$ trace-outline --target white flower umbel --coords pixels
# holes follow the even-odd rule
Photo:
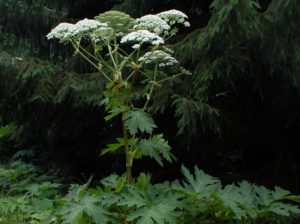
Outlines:
[[[51,31],[47,36],[47,39],[60,39],[62,41],[66,40],[69,37],[77,34],[78,32],[76,26],[74,24],[66,23],[61,23],[54,28]]]
[[[79,21],[75,24],[65,23],[61,23],[58,25],[53,29],[51,31],[47,36],[48,39],[58,39],[63,42],[65,42],[69,40],[69,38],[74,38],[82,36],[82,35],[95,30],[97,29],[101,30],[102,29],[107,29],[107,25],[108,24],[99,22],[99,21],[87,19],[84,19]]]
[[[134,47],[132,48],[138,48],[139,46],[140,45],[144,43],[148,43],[152,45],[159,45],[164,44],[164,40],[159,36],[155,33],[153,33],[147,30],[139,30],[130,33],[123,37],[120,42],[122,44],[127,43],[131,43],[136,44],[132,46]],[[137,43],[139,45],[136,45]]]
[[[177,23],[179,24],[183,24],[186,27],[190,27],[190,23],[186,20],[188,20],[188,16],[184,13],[178,10],[172,9],[174,10],[170,10],[162,12],[156,15],[159,17],[169,24],[169,25],[173,25]]]
[[[142,63],[149,64],[157,63],[159,67],[172,66],[179,63],[178,62],[174,57],[173,57],[169,54],[165,52],[160,50],[155,50],[157,51],[149,52],[145,53],[144,56],[141,57],[137,60]]]
[[[136,19],[137,26],[136,24],[134,27],[135,30],[139,29],[143,29],[148,30],[155,33],[159,35],[166,35],[170,32],[169,31],[171,28],[165,21],[158,16],[154,15],[147,15],[140,18]]]
[[[107,23],[102,23],[96,20],[88,19],[85,18],[85,19],[78,21],[75,25],[79,32],[84,33],[92,31],[98,28],[100,28],[107,27]]]

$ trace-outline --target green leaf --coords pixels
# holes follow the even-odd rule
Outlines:
[[[247,217],[246,214],[246,213],[242,207],[240,206],[243,201],[241,194],[239,191],[239,188],[233,185],[227,185],[223,190],[218,193],[218,196],[221,200],[226,209],[223,209],[219,212],[224,213],[223,216],[229,216],[229,218],[234,218],[235,219],[241,220],[243,217]],[[230,212],[234,213],[232,217],[230,216]]]
[[[246,181],[241,181],[243,182],[239,183],[239,190],[241,198],[242,201],[239,202],[241,207],[244,209],[248,216],[249,216],[254,219],[255,218],[256,218],[258,214],[258,210],[256,201],[257,201],[256,196],[253,189],[253,185]]]
[[[272,203],[270,207],[266,210],[268,211],[281,216],[289,216],[293,214],[294,215],[298,215],[300,214],[300,210],[298,206],[286,203],[278,202],[274,202],[276,203]]]
[[[150,184],[151,176],[150,174],[141,173],[139,177],[137,179],[135,185],[137,188],[142,190],[146,189],[146,187]]]
[[[163,158],[170,162],[173,161],[171,157],[175,157],[170,152],[171,149],[167,142],[163,137],[163,135],[159,134],[161,135],[156,135],[148,139],[143,139],[138,142],[138,150],[140,151],[141,155],[148,156],[155,159],[159,164],[159,165],[163,166],[162,159]]]
[[[272,195],[274,199],[275,200],[279,200],[286,196],[287,196],[291,194],[290,192],[281,188],[277,186],[276,185],[274,192],[273,190]]]
[[[116,151],[125,145],[125,142],[123,138],[116,138],[117,142],[115,143],[109,144],[102,150],[100,154],[101,156],[105,154],[114,152]],[[132,142],[132,139],[129,139],[128,142],[129,146]]]
[[[131,135],[134,135],[138,133],[138,131],[147,133],[151,134],[153,130],[153,129],[157,127],[154,122],[150,115],[143,111],[139,110],[134,110],[128,112],[125,117],[125,124]]]
[[[9,135],[15,131],[16,127],[16,125],[12,123],[4,127],[0,127],[0,138]]]
[[[68,203],[64,206],[60,212],[60,214],[64,220],[63,223],[68,224],[72,223],[73,224],[89,223],[89,220],[86,219],[86,215],[96,223],[98,224],[107,223],[108,219],[105,214],[105,211],[100,204],[99,198],[94,197],[96,196],[85,195],[78,201],[68,201]]]
[[[109,111],[110,115],[109,115],[103,118],[107,121],[108,121],[115,117],[121,113],[127,112],[129,109],[129,107],[125,107],[126,106],[122,107],[119,107],[115,109]]]
[[[124,187],[126,183],[127,177],[126,179],[126,175],[121,176],[121,177],[115,174],[113,174],[108,177],[104,178],[101,182],[104,186],[104,187],[108,188],[112,190],[112,189],[116,192],[121,192],[121,191]]]
[[[177,208],[181,207],[181,203],[179,200],[179,196],[175,194],[169,193],[170,194],[158,192],[154,186],[150,185],[144,190],[140,190],[135,188],[131,188],[128,194],[124,196],[124,197],[120,205],[127,206],[131,208],[134,208],[132,212],[129,213],[127,217],[127,221],[136,221],[137,224],[143,224],[166,223],[176,223],[176,219],[178,215],[176,211]]]
[[[183,181],[184,188],[180,188],[184,193],[192,195],[196,194],[201,197],[208,197],[214,192],[218,191],[218,190],[221,186],[220,181],[217,179],[213,177],[206,174],[196,166],[195,166],[194,170],[195,174],[193,176],[186,167],[182,165],[181,169],[182,173],[184,176],[186,181],[184,183]]]
[[[258,202],[263,206],[267,206],[265,207],[269,206],[273,201],[273,198],[270,190],[265,187],[261,186],[254,186],[254,190],[258,197]]]

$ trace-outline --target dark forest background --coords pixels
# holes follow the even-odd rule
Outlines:
[[[0,113],[2,126],[10,124],[14,130],[0,145],[0,159],[5,160],[16,154],[30,157],[31,161],[47,167],[55,166],[62,168],[70,181],[84,179],[92,174],[102,176],[115,172],[122,172],[123,162],[122,155],[99,157],[100,150],[114,139],[116,131],[103,120],[104,112],[100,105],[103,87],[101,80],[80,58],[72,57],[72,50],[53,41],[48,41],[45,36],[57,24],[64,21],[73,22],[85,18],[92,18],[100,13],[113,9],[125,12],[135,17],[174,8],[183,11],[190,17],[191,28],[183,30],[170,46],[184,66],[192,72],[193,76],[183,78],[157,94],[155,99],[159,104],[152,110],[156,113],[155,120],[171,145],[177,158],[176,162],[163,168],[150,161],[137,162],[135,172],[146,170],[152,172],[154,181],[177,178],[181,164],[191,167],[196,164],[208,173],[219,177],[226,183],[243,179],[270,186],[279,185],[300,194],[300,45],[300,2],[296,0],[178,0],[64,0],[0,0]]]

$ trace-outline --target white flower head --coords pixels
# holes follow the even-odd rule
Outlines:
[[[177,23],[179,24],[183,24],[185,27],[189,27],[191,25],[186,21],[188,20],[188,16],[184,13],[178,10],[173,9],[171,10],[165,11],[158,14],[156,15],[159,17],[169,24],[169,25],[173,25]]]
[[[190,23],[187,21],[182,24],[186,27],[190,27]]]
[[[137,23],[133,28],[136,30],[141,29],[148,30],[157,34],[160,35],[168,34],[171,28],[166,21],[165,21],[158,16],[156,15],[147,15],[140,18],[136,19],[136,23]]]
[[[58,25],[53,29],[51,31],[47,36],[48,39],[58,39],[62,41],[63,42],[68,41],[69,38],[74,38],[78,36],[82,35],[88,32],[98,29],[106,29],[107,25],[107,24],[99,22],[99,21],[87,19],[82,19],[84,20],[81,20],[75,24],[65,23],[61,23]]]
[[[90,19],[85,18],[85,19],[78,21],[75,25],[79,32],[84,33],[92,31],[98,28],[107,27],[107,25],[106,23],[102,23],[96,20]]]
[[[149,52],[145,53],[144,56],[141,57],[137,60],[140,62],[147,64],[158,63],[158,65],[159,67],[172,66],[179,63],[178,62],[174,57],[173,57],[169,54],[165,52],[160,50],[155,50],[157,51]]]
[[[122,38],[120,42],[122,44],[127,43],[131,43],[138,44],[140,45],[144,43],[148,43],[152,45],[159,45],[164,44],[164,40],[159,36],[155,33],[153,33],[147,30],[139,30],[132,32],[123,37]],[[134,45],[133,44],[134,48],[138,46]]]
[[[56,27],[52,29],[50,33],[47,34],[47,39],[59,39],[63,41],[67,39],[67,38],[76,34],[76,28],[74,24],[66,23],[61,23],[56,26]]]

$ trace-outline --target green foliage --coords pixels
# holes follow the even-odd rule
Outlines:
[[[105,215],[105,210],[102,208],[100,198],[93,195],[87,194],[87,183],[86,185],[80,186],[73,185],[70,190],[68,194],[62,199],[61,206],[57,213],[58,214],[55,223],[70,223],[74,224],[87,223],[91,223],[92,221],[97,224],[100,223],[107,223],[108,219]]]
[[[182,165],[182,173],[184,177],[183,181],[176,180],[171,183],[167,182],[160,184],[150,184],[151,176],[142,173],[128,186],[126,175],[120,176],[114,174],[101,180],[101,185],[94,188],[90,187],[92,177],[87,183],[82,185],[74,184],[70,186],[67,194],[63,196],[60,191],[61,185],[55,176],[44,174],[35,166],[19,161],[14,161],[0,166],[0,222],[10,224],[30,223],[34,224],[41,223],[58,224],[105,223],[109,224],[116,223],[134,223],[138,224],[173,223],[196,223],[215,224],[224,223],[243,224],[266,223],[287,224],[300,214],[300,197],[278,187],[272,190],[243,181],[236,185],[222,186],[219,180],[206,174],[196,166],[193,175],[187,168]]]
[[[12,123],[13,124],[6,125],[8,126],[0,127],[0,138],[2,138],[12,134],[15,130],[16,129],[16,125]]]
[[[24,223],[37,224],[49,217],[54,207],[54,203],[58,196],[61,184],[57,183],[60,180],[51,175],[43,174],[36,166],[19,161],[14,161],[0,166],[0,222],[10,224],[19,224]]]
[[[136,221],[135,223],[139,224],[170,223],[176,223],[176,217],[179,215],[174,211],[182,204],[178,201],[179,197],[173,194],[168,194],[158,193],[154,186],[149,185],[146,189],[141,190],[135,189],[129,189],[128,194],[123,197],[121,203],[118,204],[126,206],[130,209],[135,209],[128,215],[127,220],[130,221]]]
[[[79,186],[73,186],[68,195],[60,200],[68,203],[73,200],[78,202],[74,204],[60,204],[55,216],[56,223],[61,223],[57,217],[63,218],[67,224],[66,218],[77,218],[83,222],[98,223],[101,219],[103,223],[141,223],[145,224],[164,223],[205,223],[210,224],[223,223],[248,224],[259,223],[263,222],[267,223],[276,220],[276,223],[288,224],[294,215],[299,216],[300,212],[298,204],[292,198],[298,198],[287,191],[277,187],[273,191],[261,186],[254,185],[244,181],[236,185],[229,185],[222,187],[219,180],[208,175],[196,167],[194,175],[189,172],[183,165],[182,170],[185,180],[180,184],[178,180],[171,183],[167,183],[152,185],[149,176],[141,174],[132,185],[127,185],[125,176],[119,177],[115,175],[105,178],[102,182],[104,188],[88,189],[87,185]],[[93,216],[84,210],[90,210],[97,209],[99,217]],[[80,202],[85,198],[84,203]],[[83,205],[79,208],[78,209],[78,205]],[[60,213],[65,210],[68,212]]]
[[[143,133],[143,132],[151,134],[156,126],[152,118],[146,112],[137,110],[132,110],[134,111],[130,111],[126,114],[125,121],[125,125],[128,129],[131,135],[134,135],[138,133],[139,132]]]
[[[134,152],[136,157],[138,158],[141,156],[149,156],[155,159],[158,164],[162,166],[163,166],[162,158],[170,162],[175,158],[170,151],[171,151],[171,148],[166,140],[164,139],[162,134],[159,135],[155,135],[148,139],[142,139],[138,142],[138,146],[135,152]]]

